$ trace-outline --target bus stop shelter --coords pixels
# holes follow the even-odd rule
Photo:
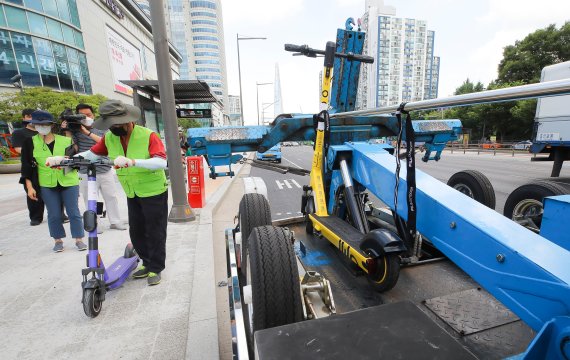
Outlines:
[[[143,125],[161,134],[164,128],[162,117],[158,80],[121,80],[122,83],[129,86],[133,89],[133,105],[139,107],[141,110]],[[211,91],[207,83],[199,80],[173,80],[173,84],[175,100],[176,105],[182,107],[189,104],[217,104],[221,108],[222,106],[219,100]]]

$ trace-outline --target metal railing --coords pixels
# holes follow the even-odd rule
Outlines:
[[[552,96],[562,95],[570,93],[570,79],[563,79],[554,81],[544,82],[507,88],[498,89],[434,99],[411,102],[405,104],[405,111],[427,110],[451,107],[465,106],[479,104],[509,101]],[[390,114],[395,112],[399,109],[400,105],[393,105],[384,107],[331,114],[330,118],[386,114]]]

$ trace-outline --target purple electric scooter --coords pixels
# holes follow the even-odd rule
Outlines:
[[[77,169],[83,166],[87,166],[88,186],[88,207],[83,215],[84,229],[89,233],[88,240],[87,267],[82,270],[83,280],[82,285],[83,291],[82,302],[85,314],[93,318],[99,315],[101,311],[106,292],[117,288],[121,286],[137,266],[139,258],[130,242],[126,247],[123,256],[118,258],[110,267],[105,267],[101,258],[98,247],[97,224],[97,206],[98,192],[96,184],[96,168],[99,166],[112,166],[113,164],[108,160],[103,159],[92,161],[87,160],[80,157],[73,157],[62,161],[58,167],[67,167],[73,169]]]

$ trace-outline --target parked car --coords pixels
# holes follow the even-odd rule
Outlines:
[[[282,158],[281,149],[281,145],[279,142],[278,144],[274,146],[265,152],[264,153],[256,152],[256,158],[257,160],[270,161],[275,161],[273,162],[281,163],[281,156]]]
[[[529,150],[532,145],[532,141],[528,140],[524,141],[521,141],[516,143],[512,145],[512,148],[516,150]]]
[[[502,147],[502,144],[495,142],[490,141],[486,141],[480,145],[484,149],[497,149]]]

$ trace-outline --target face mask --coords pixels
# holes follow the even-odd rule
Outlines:
[[[35,125],[35,128],[37,132],[41,135],[48,135],[51,131],[51,125]]]
[[[92,125],[94,121],[94,119],[89,117],[84,118],[86,119],[81,120],[81,122],[84,126],[88,126],[88,127]]]
[[[113,135],[118,136],[124,136],[128,134],[128,131],[121,126],[122,127],[112,127],[109,129]]]

